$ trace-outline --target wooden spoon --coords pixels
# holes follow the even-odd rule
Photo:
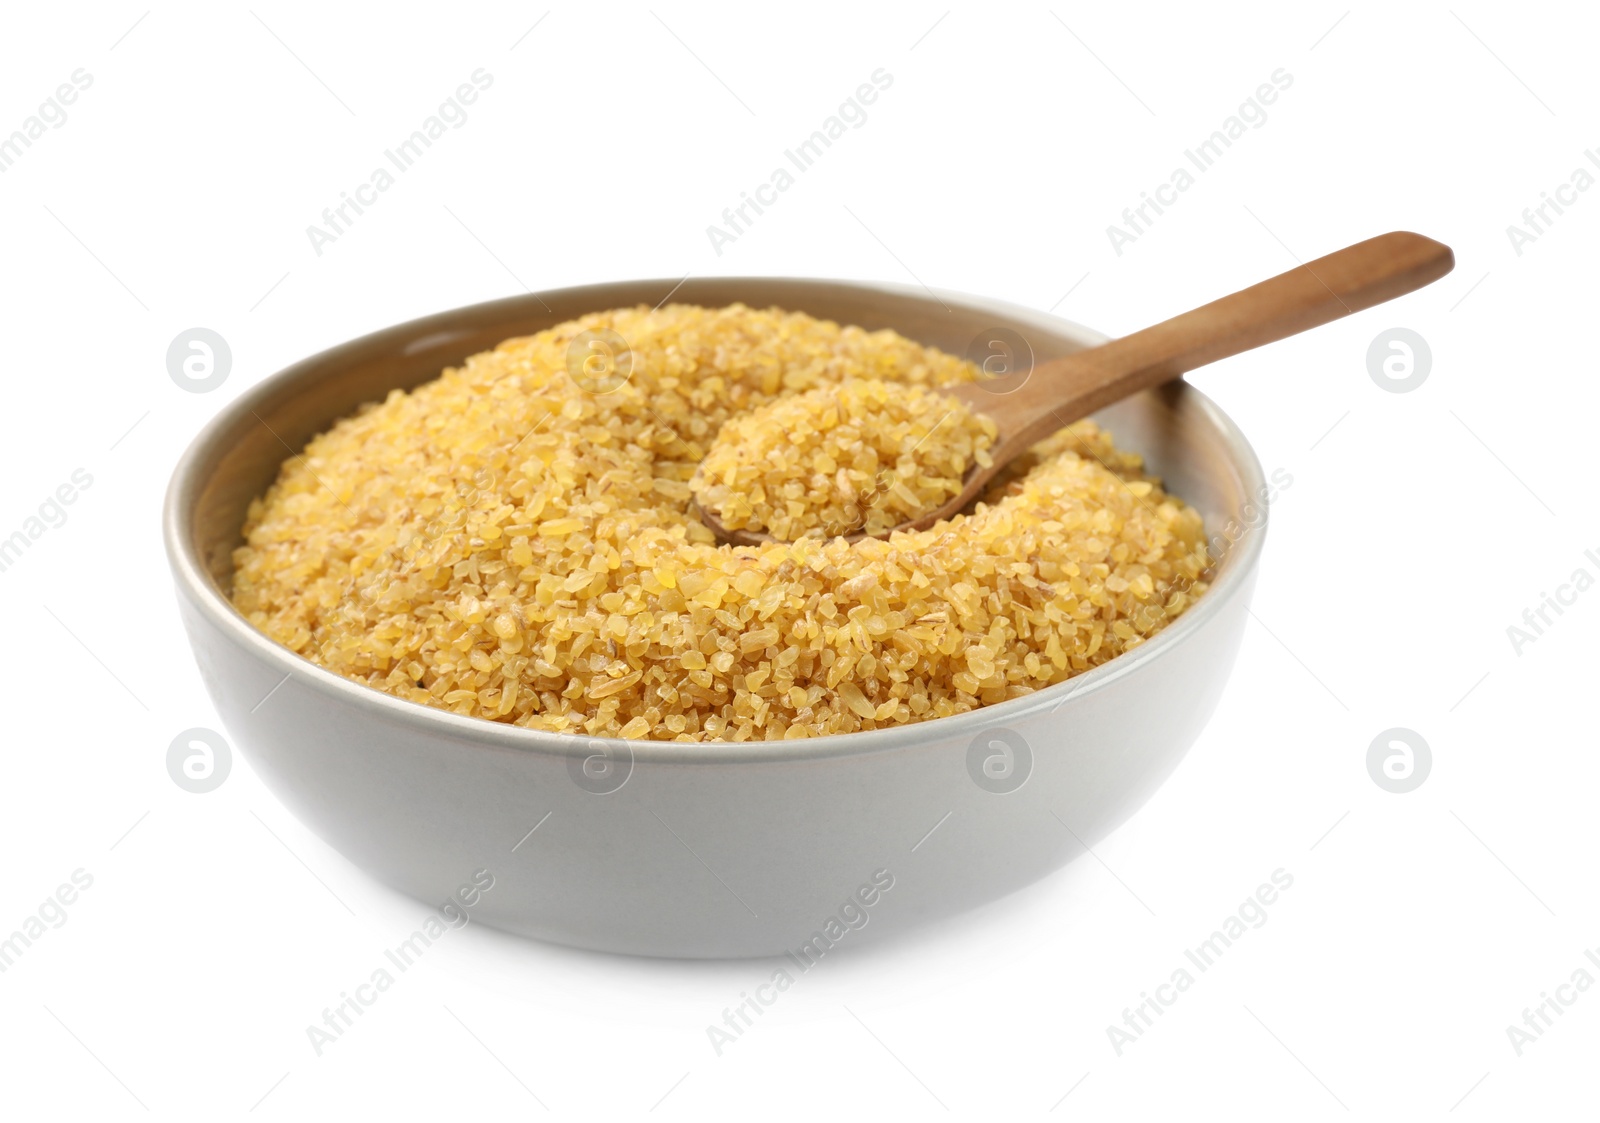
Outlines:
[[[1051,434],[1108,405],[1210,363],[1316,327],[1420,288],[1449,273],[1455,264],[1451,248],[1416,233],[1396,231],[1363,241],[1200,307],[1101,346],[1038,364],[1018,387],[1002,393],[981,381],[942,389],[996,422],[999,437],[990,450],[991,466],[970,468],[961,493],[937,510],[878,535],[885,538],[897,530],[920,530],[953,516],[970,504],[1005,465]],[[700,509],[700,518],[723,543],[750,545],[776,541],[768,535],[724,528],[712,512]]]

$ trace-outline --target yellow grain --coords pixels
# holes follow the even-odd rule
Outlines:
[[[936,510],[960,493],[967,470],[993,443],[998,433],[992,420],[972,412],[962,401],[922,386],[850,377],[842,382],[779,398],[760,408],[735,416],[723,426],[690,485],[702,509],[713,513],[727,529],[765,533],[784,542],[807,536],[829,537],[859,533],[879,534]]]
[[[804,521],[866,480],[883,512],[924,500],[986,454],[981,433],[921,411],[978,374],[971,364],[886,331],[870,332],[780,311],[670,305],[596,313],[479,354],[410,392],[395,391],[314,438],[251,508],[234,562],[232,597],[242,613],[275,641],[344,676],[411,701],[521,726],[586,735],[692,741],[796,738],[864,730],[957,714],[1068,679],[1144,642],[1204,595],[1209,562],[1200,518],[1088,421],[1059,432],[1007,470],[973,510],[927,531],[850,544],[837,537],[737,549],[715,545],[693,512],[688,483],[727,424],[816,393],[818,436],[756,431],[756,447],[778,447],[777,475],[743,491],[747,503]],[[567,374],[566,351],[578,332],[609,329],[627,339],[635,362],[628,382],[604,395],[577,386]],[[889,438],[862,418],[888,419]],[[855,423],[860,440],[839,437]]]

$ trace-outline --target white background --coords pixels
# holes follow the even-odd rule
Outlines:
[[[82,867],[95,882],[0,979],[0,1115],[315,1119],[649,1111],[685,1117],[906,1117],[955,1111],[1137,1119],[1209,1110],[1248,1119],[1566,1117],[1593,1105],[1600,993],[1587,992],[1519,1058],[1505,1032],[1600,947],[1592,705],[1600,592],[1587,592],[1519,655],[1506,631],[1600,547],[1586,458],[1596,412],[1593,265],[1600,192],[1591,190],[1518,256],[1505,230],[1600,147],[1592,84],[1593,12],[1490,5],[1058,5],[707,7],[341,6],[261,0],[260,5],[35,4],[8,9],[0,35],[0,134],[17,127],[78,67],[94,84],[0,179],[6,401],[0,412],[0,538],[80,468],[94,483],[0,580],[7,714],[0,820],[0,936]],[[376,885],[301,827],[239,762],[220,789],[193,796],[168,779],[165,750],[180,729],[218,725],[179,628],[158,534],[158,504],[173,462],[204,420],[260,378],[328,345],[425,313],[523,291],[610,279],[733,273],[889,278],[1004,298],[1124,333],[1369,235],[1416,229],[1455,247],[1457,272],[1417,295],[1195,375],[1293,484],[1276,502],[1251,628],[1222,708],[1169,784],[1096,852],[1019,895],[918,937],[830,958],[719,1058],[705,1032],[771,965],[638,961],[541,946],[472,926],[451,934],[320,1058],[305,1033],[427,910]],[[717,257],[704,230],[879,67],[894,86],[751,230]],[[318,257],[304,231],[479,66],[495,83],[410,173]],[[1105,1032],[1278,867],[1295,883],[1227,956],[1120,1057]],[[1115,254],[1105,231],[1280,67],[1294,85],[1147,233]],[[1368,743],[1393,725],[1414,729],[1432,746],[1433,771],[1410,795],[1385,792],[1367,774]],[[186,393],[167,376],[168,342],[198,324],[230,341],[234,370],[214,393]],[[1394,325],[1421,332],[1434,355],[1426,384],[1395,395],[1368,377],[1368,343]]]

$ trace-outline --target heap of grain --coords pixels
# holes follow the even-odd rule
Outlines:
[[[482,353],[410,392],[396,391],[313,439],[251,508],[234,564],[233,602],[263,632],[302,656],[356,681],[418,703],[533,728],[601,736],[701,741],[793,738],[865,730],[946,716],[1028,694],[1116,657],[1161,630],[1204,592],[1208,560],[1200,518],[1088,421],[1062,431],[1004,474],[970,515],[884,540],[805,539],[756,547],[718,546],[695,516],[688,484],[725,423],[786,398],[869,380],[923,391],[975,379],[973,365],[887,331],[869,332],[780,311],[670,305],[596,313]]]
[[[789,396],[726,422],[690,484],[697,502],[727,529],[761,533],[778,541],[860,534],[875,536],[934,512],[960,494],[968,467],[993,464],[987,453],[998,433],[992,420],[972,412],[962,401],[921,386],[872,380],[853,379]]]

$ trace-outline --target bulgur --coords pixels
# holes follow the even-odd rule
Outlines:
[[[476,355],[411,392],[395,391],[314,438],[249,510],[233,573],[233,603],[264,633],[311,661],[399,698],[521,726],[591,735],[683,741],[773,739],[851,732],[944,717],[1033,692],[1116,657],[1160,630],[1205,591],[1208,560],[1200,518],[1088,421],[1063,430],[1002,475],[972,513],[887,540],[812,539],[753,547],[718,546],[691,510],[689,481],[724,423],[780,399],[864,379],[934,390],[976,378],[973,365],[887,331],[869,332],[783,311],[673,305],[596,313]],[[628,343],[627,378],[600,383],[568,375],[568,351],[582,333],[611,331]]]
[[[997,432],[993,420],[973,413],[962,401],[923,386],[851,378],[843,382],[780,398],[762,408],[732,418],[724,426],[690,484],[697,502],[727,529],[763,532],[783,542],[804,536],[876,535],[930,513],[960,494],[968,467],[975,461],[986,467]]]

